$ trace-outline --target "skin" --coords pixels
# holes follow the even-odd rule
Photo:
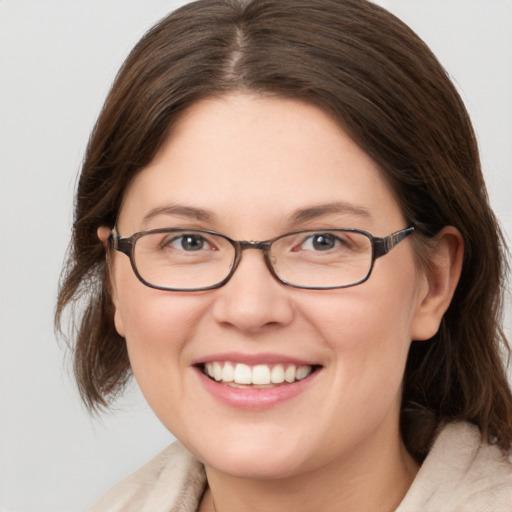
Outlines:
[[[125,254],[112,253],[112,274],[116,329],[125,337],[133,372],[148,402],[165,426],[205,464],[209,486],[200,510],[213,510],[213,498],[218,512],[258,510],[324,510],[379,511],[394,510],[404,496],[418,469],[402,443],[399,431],[401,384],[410,340],[430,338],[435,332],[452,296],[460,270],[462,243],[456,230],[448,228],[438,236],[435,260],[428,273],[417,268],[410,240],[405,240],[376,262],[370,280],[352,288],[324,291],[299,290],[279,284],[270,274],[259,251],[245,251],[236,273],[223,288],[202,292],[176,293],[147,288],[136,277]],[[181,226],[216,230],[238,240],[264,240],[292,230],[327,227],[359,228],[381,237],[407,226],[398,203],[374,162],[323,111],[299,101],[240,94],[201,101],[185,111],[153,162],[139,173],[126,192],[117,227],[123,237],[144,229]],[[322,367],[295,398],[263,410],[244,410],[221,403],[205,390],[194,364],[209,356],[226,352],[247,355],[271,354],[296,358]],[[326,211],[308,220],[289,221],[295,211],[342,201],[367,212]],[[144,221],[149,211],[172,204],[208,210],[210,218],[164,212]],[[97,234],[105,243],[109,229],[101,227]]]

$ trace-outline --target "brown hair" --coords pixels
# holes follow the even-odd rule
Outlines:
[[[250,2],[201,0],[178,9],[151,29],[131,52],[117,76],[90,139],[77,190],[73,234],[68,261],[62,276],[55,323],[60,328],[64,310],[71,306],[74,320],[74,371],[83,400],[93,411],[109,404],[123,388],[131,372],[125,344],[115,330],[106,269],[106,253],[95,232],[100,225],[113,226],[128,182],[154,157],[180,112],[199,99],[238,90],[294,98],[314,104],[334,116],[362,149],[376,161],[396,192],[407,220],[417,227],[416,249],[420,256],[428,253],[428,240],[444,226],[453,225],[460,231],[466,245],[461,280],[438,333],[429,341],[412,341],[403,384],[402,431],[408,450],[420,461],[427,453],[438,423],[461,418],[477,424],[488,439],[495,438],[502,447],[508,447],[512,439],[512,400],[501,358],[508,344],[500,327],[506,266],[504,240],[488,203],[474,132],[462,101],[440,64],[422,41],[398,19],[380,7],[362,0],[255,0]]]

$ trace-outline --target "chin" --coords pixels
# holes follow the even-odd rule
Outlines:
[[[296,461],[296,454],[290,454],[290,457],[286,458],[277,457],[273,454],[271,456],[260,449],[258,455],[254,456],[241,455],[222,458],[216,458],[212,460],[212,464],[205,463],[205,465],[225,474],[238,478],[257,480],[276,480],[291,477],[307,470],[303,466],[304,461]]]
[[[287,446],[266,440],[254,440],[250,442],[228,440],[225,444],[221,442],[210,443],[203,449],[197,447],[187,447],[205,466],[233,477],[266,480],[285,478],[306,470],[305,465],[308,458],[303,450],[296,450],[299,444],[290,442]]]

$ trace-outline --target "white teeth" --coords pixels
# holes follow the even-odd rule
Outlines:
[[[252,384],[262,385],[271,384],[271,372],[268,366],[264,365],[256,365],[252,370]]]
[[[214,362],[213,365],[213,376],[216,381],[220,381],[222,378],[222,367],[219,362]]]
[[[296,371],[296,380],[301,380],[308,376],[311,372],[311,367],[307,366],[299,366]]]
[[[236,365],[234,373],[234,382],[240,384],[252,384],[252,374],[250,366],[240,363]]]
[[[286,366],[282,364],[270,365],[263,364],[252,366],[240,363],[220,362],[215,361],[210,363],[205,363],[205,373],[217,381],[245,385],[260,385],[281,384],[285,382],[290,383],[301,380],[309,376],[312,371],[312,366],[308,365],[300,365],[302,366],[290,365]]]
[[[280,363],[272,368],[271,375],[271,382],[274,384],[278,384],[283,383],[285,379],[285,375],[283,366]]]
[[[234,380],[234,368],[232,364],[228,362],[229,363],[225,363],[222,373],[222,378],[221,380],[225,382],[233,382]]]
[[[291,366],[288,366],[285,372],[284,377],[286,381],[286,382],[291,383],[295,381],[296,371],[296,367],[293,365],[289,365]]]

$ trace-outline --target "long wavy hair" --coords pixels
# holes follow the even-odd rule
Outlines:
[[[60,331],[69,310],[72,319],[70,342],[74,355],[74,369],[81,396],[91,411],[108,406],[124,387],[131,374],[126,345],[114,327],[105,251],[96,234],[98,226],[113,226],[128,184],[153,158],[181,112],[200,99],[241,91],[302,100],[328,112],[378,165],[395,192],[407,220],[418,228],[413,241],[419,261],[428,266],[429,240],[445,225],[455,226],[463,235],[465,250],[462,274],[455,295],[437,334],[428,341],[412,341],[404,376],[401,425],[405,445],[419,462],[426,456],[437,426],[442,422],[461,418],[479,426],[484,436],[508,448],[512,439],[512,398],[502,361],[509,348],[501,327],[506,264],[504,240],[488,202],[475,136],[466,109],[445,71],[422,40],[398,19],[380,7],[363,0],[283,0],[225,1],[201,0],[178,9],[153,27],[129,54],[111,89],[88,144],[76,194],[73,233],[66,265],[62,273],[56,315],[56,327]]]

